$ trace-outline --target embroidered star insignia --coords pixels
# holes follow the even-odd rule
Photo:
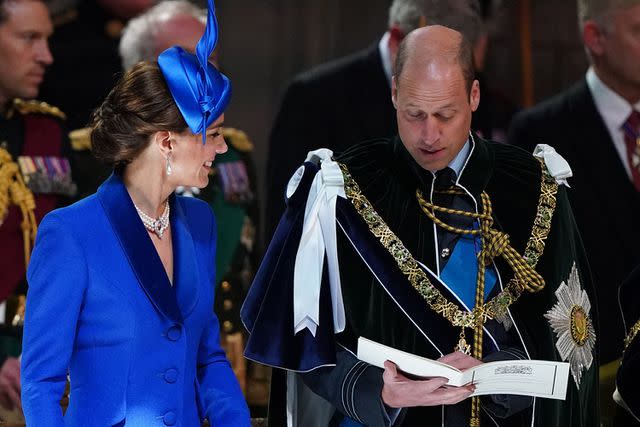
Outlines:
[[[563,281],[556,291],[557,303],[545,315],[557,337],[556,347],[563,361],[569,362],[572,375],[577,386],[579,389],[582,374],[591,367],[593,360],[593,349],[595,345],[596,337],[594,327],[589,315],[591,306],[587,293],[581,286],[579,274],[574,261],[567,283]]]

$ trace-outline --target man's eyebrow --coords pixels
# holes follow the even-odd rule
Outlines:
[[[441,111],[451,109],[455,110],[456,108],[454,104],[453,103],[449,103],[438,107],[433,110],[436,111]],[[409,103],[405,106],[408,108],[416,108],[422,110],[422,106],[413,103]]]
[[[450,104],[446,104],[437,108],[436,111],[440,111],[450,109],[455,109],[455,108],[454,104],[448,103]]]

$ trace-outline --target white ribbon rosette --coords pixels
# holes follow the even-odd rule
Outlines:
[[[338,197],[346,198],[342,171],[336,162],[332,160],[332,150],[320,149],[309,153],[306,160],[310,161],[316,158],[320,160],[320,171],[316,174],[310,188],[306,204],[302,234],[296,256],[294,270],[294,293],[293,297],[294,321],[294,334],[307,328],[314,337],[319,324],[320,292],[325,256],[327,260],[333,315],[334,333],[343,332],[345,325],[345,313],[342,295],[338,263],[336,229],[336,202]],[[287,191],[288,196],[292,195],[300,181],[303,170],[299,169],[290,181]]]

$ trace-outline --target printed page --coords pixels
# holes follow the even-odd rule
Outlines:
[[[569,374],[569,363],[539,360],[510,360],[486,363],[465,371],[463,375],[463,383],[471,382],[476,385],[476,390],[473,395],[502,394],[524,395],[538,397],[565,400]]]
[[[393,361],[400,370],[409,375],[421,378],[443,377],[449,379],[448,385],[460,386],[470,383],[476,384],[476,390],[473,395],[502,394],[512,394],[565,400],[569,374],[569,364],[562,362],[535,360],[515,360],[490,362],[462,372],[455,368],[443,363],[409,353],[360,337],[358,341],[358,359],[383,369],[385,360]]]

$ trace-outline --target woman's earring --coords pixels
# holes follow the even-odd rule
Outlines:
[[[170,151],[167,155],[166,160],[166,172],[167,176],[173,175],[172,174],[172,167],[170,157],[171,159],[171,153]]]

